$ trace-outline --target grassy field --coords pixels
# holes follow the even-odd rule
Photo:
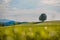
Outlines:
[[[60,21],[50,21],[42,23],[37,23],[31,22],[27,24],[18,24],[20,25],[16,24],[18,25],[6,26],[0,26],[0,40],[60,40]]]

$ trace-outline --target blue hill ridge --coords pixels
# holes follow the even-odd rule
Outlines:
[[[0,25],[6,26],[11,25],[15,23],[15,21],[6,19],[0,19]]]

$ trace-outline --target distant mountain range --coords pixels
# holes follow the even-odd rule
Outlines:
[[[5,26],[11,25],[16,23],[14,22],[16,21],[5,19],[0,19],[0,25]]]
[[[21,24],[25,24],[29,22],[17,22],[12,20],[4,19],[0,19],[0,26],[7,26],[12,25]]]

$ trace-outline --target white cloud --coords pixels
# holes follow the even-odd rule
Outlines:
[[[6,12],[7,14],[7,10],[8,8],[9,10],[8,5],[10,2],[10,0],[0,0],[0,17],[1,19]]]
[[[2,0],[3,5],[4,4],[8,4],[11,0]]]
[[[56,6],[60,6],[58,5],[60,2],[60,0],[41,0],[38,2],[38,6],[43,5],[47,5]]]
[[[57,2],[58,4],[58,0],[42,0],[41,2],[45,4],[52,5],[56,4]]]
[[[11,1],[9,0],[3,0],[6,2],[4,3],[9,3]]]

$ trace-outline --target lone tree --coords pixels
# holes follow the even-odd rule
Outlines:
[[[47,15],[44,13],[43,13],[39,16],[39,20],[42,22],[43,22],[47,19]]]

